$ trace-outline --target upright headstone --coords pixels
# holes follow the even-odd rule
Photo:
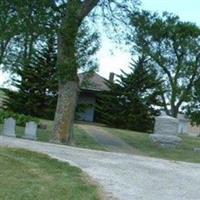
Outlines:
[[[177,136],[178,134],[178,121],[177,119],[166,115],[167,116],[161,115],[163,116],[156,117],[155,122],[154,130],[154,134],[151,134],[150,137],[153,142],[160,145],[160,146],[168,148],[174,148],[183,140]]]
[[[37,124],[34,122],[29,122],[27,123],[26,124],[25,130],[25,134],[24,138],[34,140],[38,139],[37,138],[37,134],[36,136],[37,132]]]
[[[177,120],[178,119],[179,120],[178,133],[184,135],[188,134],[189,133],[189,129],[190,121],[188,118],[186,118],[184,114],[178,114]]]
[[[8,118],[4,120],[3,131],[3,135],[12,137],[16,137],[15,131],[16,125],[16,120],[12,118]]]

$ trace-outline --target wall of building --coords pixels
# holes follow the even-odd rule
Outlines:
[[[196,126],[191,124],[189,124],[188,130],[188,134],[191,136],[198,137],[196,136],[200,136],[200,126]]]
[[[80,94],[78,100],[78,104],[82,104],[86,105],[87,108],[83,110],[85,111],[81,113],[79,113],[78,112],[79,120],[83,121],[92,122],[94,121],[94,114],[95,110],[94,107],[96,102],[96,98],[94,94],[85,92]]]

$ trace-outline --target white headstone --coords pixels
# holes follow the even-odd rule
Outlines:
[[[178,119],[165,115],[167,116],[160,116],[156,117],[155,121],[154,134],[171,135],[177,135],[178,133]]]
[[[16,137],[15,131],[16,125],[16,120],[12,118],[8,118],[4,120],[3,131],[3,135],[7,136]]]
[[[25,133],[25,138],[33,140],[36,140],[37,138],[37,134],[36,136],[37,132],[37,124],[34,122],[28,122],[27,124],[26,122]]]
[[[181,138],[178,137],[178,126],[179,122],[178,119],[172,117],[165,115],[167,116],[161,115],[163,116],[156,117],[155,122],[154,130],[154,134],[151,134],[150,137],[152,141],[153,142],[158,144],[163,147],[170,148],[174,148],[181,142]]]

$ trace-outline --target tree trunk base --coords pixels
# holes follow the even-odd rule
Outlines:
[[[75,81],[69,81],[64,84],[60,84],[59,87],[59,92],[57,105],[55,117],[54,122],[54,131],[53,129],[54,137],[52,141],[56,143],[69,144],[71,138],[73,133],[73,126],[75,111],[77,98],[78,90],[78,83]]]

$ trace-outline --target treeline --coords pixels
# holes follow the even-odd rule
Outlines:
[[[183,22],[177,16],[164,12],[162,16],[155,13],[151,13],[146,11],[133,12],[129,20],[129,28],[133,29],[125,35],[125,39],[130,48],[133,57],[135,58],[130,65],[131,71],[130,73],[123,72],[116,77],[116,81],[107,83],[111,90],[99,96],[97,109],[99,113],[100,121],[114,127],[130,129],[141,131],[151,131],[154,117],[163,109],[170,116],[177,117],[179,112],[185,113],[192,119],[194,123],[200,124],[200,38],[200,28],[193,23]],[[14,78],[12,79],[13,85],[17,88],[17,92],[4,90],[7,97],[4,101],[4,107],[10,111],[41,117],[52,119],[55,111],[58,82],[56,72],[56,57],[57,49],[55,39],[51,38],[41,43],[41,47],[31,51],[31,57],[28,61],[24,60],[16,69]],[[77,59],[80,65],[87,67],[89,64],[91,68],[95,70],[96,66],[88,57],[94,55],[98,48],[98,44],[90,45],[98,41],[98,37],[96,34],[88,35],[88,28],[83,27],[77,47]]]

